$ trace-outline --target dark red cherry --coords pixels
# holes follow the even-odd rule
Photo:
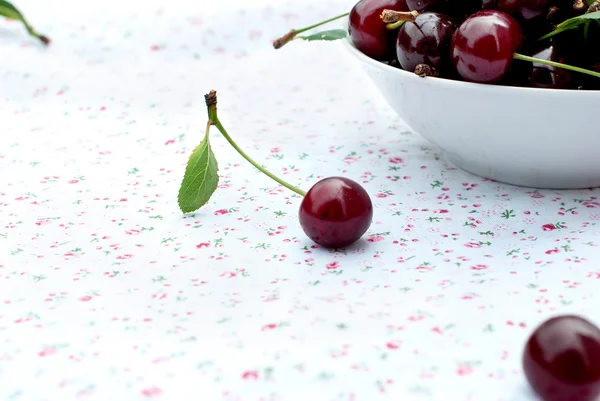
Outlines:
[[[473,14],[462,23],[454,33],[451,43],[450,52],[454,67],[461,77],[468,81],[482,83],[493,83],[499,81],[507,72],[511,66],[514,54],[523,44],[523,34],[518,22],[512,17],[506,13],[494,10],[482,10]]]
[[[445,7],[449,0],[406,0],[407,5],[411,11],[416,11],[420,12],[429,10],[433,10],[440,7]]]
[[[572,315],[564,315],[552,318],[541,324],[530,336],[523,353],[523,366],[526,377],[533,389],[546,401],[593,401],[600,393],[600,329],[584,318]]]
[[[514,12],[520,9],[541,10],[545,9],[547,10],[553,1],[554,0],[482,0],[482,9],[493,9],[505,12],[510,13]]]
[[[531,72],[529,75],[529,84],[533,87],[555,89],[564,89],[569,87],[571,82],[571,75],[570,71],[564,69],[537,63],[532,63]],[[562,63],[564,63],[564,59],[559,54],[554,46],[550,46],[533,55],[532,57],[544,60]]]
[[[374,59],[382,61],[388,61],[395,58],[395,53],[394,49],[396,33],[395,31],[388,31],[380,17],[383,10],[388,9],[398,11],[409,11],[405,0],[360,0],[351,10],[349,17],[349,36],[352,42],[357,49],[366,55]]]
[[[414,21],[408,21],[402,24],[398,31],[396,46],[396,52],[398,61],[402,68],[408,71],[413,72],[418,64],[426,64],[440,70],[448,69],[450,65],[448,54],[449,54],[449,46],[455,27],[454,23],[445,15],[431,12],[427,12],[418,15]]]
[[[316,243],[326,248],[343,248],[357,241],[367,230],[372,222],[373,210],[371,199],[365,189],[354,181],[344,177],[329,177],[318,182],[307,192],[300,206],[299,217],[300,223],[306,235]]]

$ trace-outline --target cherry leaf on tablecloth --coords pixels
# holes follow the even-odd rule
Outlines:
[[[211,148],[207,129],[205,136],[201,143],[196,147],[190,156],[180,188],[178,196],[178,202],[180,209],[183,213],[187,213],[192,212],[202,207],[210,198],[217,188],[219,179],[217,161]]]
[[[330,41],[342,39],[346,37],[346,31],[342,29],[335,29],[333,30],[329,30],[318,32],[314,34],[306,36],[298,36],[297,38],[309,41],[318,41],[316,40]]]
[[[557,25],[555,29],[551,32],[541,37],[540,40],[544,40],[562,32],[576,28],[583,24],[590,23],[593,21],[600,23],[600,11],[593,11],[595,12],[588,13],[568,19]]]
[[[45,44],[49,44],[50,40],[45,36],[38,33],[29,23],[21,12],[11,3],[5,0],[0,0],[0,16],[10,19],[15,20],[22,22],[25,27],[30,35],[37,38]]]

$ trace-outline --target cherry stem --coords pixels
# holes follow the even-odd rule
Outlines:
[[[555,67],[573,71],[589,75],[600,78],[600,73],[590,70],[565,64],[537,58],[532,57],[516,53],[513,56],[513,58],[519,60],[526,61],[538,64],[542,64]]]
[[[205,95],[206,104],[208,109],[209,120],[208,124],[215,126],[234,149],[246,160],[261,172],[288,189],[303,197],[306,195],[306,192],[279,178],[260,165],[245,153],[235,142],[229,135],[219,120],[217,113],[217,100],[216,91],[211,90],[209,94]]]
[[[293,40],[297,35],[320,26],[336,20],[345,17],[349,15],[349,13],[345,13],[326,20],[312,25],[301,29],[293,29],[281,37],[277,39],[273,42],[273,46],[275,49],[279,49],[289,42]]]
[[[386,22],[386,30],[394,30],[400,27],[404,22],[409,21],[414,21],[419,14],[416,10],[408,12],[402,12],[388,9],[384,9],[381,14],[380,17],[385,24]]]

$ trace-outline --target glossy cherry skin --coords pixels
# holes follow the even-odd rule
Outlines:
[[[450,46],[450,52],[453,65],[462,78],[470,82],[487,83],[493,83],[499,81],[507,73],[511,66],[514,53],[521,48],[523,41],[523,34],[518,22],[507,13],[494,10],[482,10],[473,14],[462,23],[455,31]]]
[[[407,5],[411,11],[415,11],[422,12],[428,10],[433,10],[440,7],[445,7],[449,0],[406,0]]]
[[[308,237],[318,244],[326,248],[343,248],[359,240],[369,227],[373,216],[373,208],[371,200],[364,188],[354,181],[344,177],[329,177],[318,182],[307,192],[300,206],[299,217],[301,226]]]
[[[533,332],[525,346],[522,362],[526,377],[534,391],[545,401],[593,401],[600,393],[600,329],[581,317],[570,315],[564,315],[552,318],[543,323]]]
[[[399,28],[396,45],[396,51],[398,62],[403,69],[412,72],[414,71],[416,66],[420,64],[426,64],[440,70],[448,69],[450,62],[448,55],[450,42],[456,25],[446,16],[442,14],[430,12],[426,12],[418,15],[414,21],[407,21]]]
[[[531,71],[528,78],[530,86],[538,88],[561,89],[569,88],[571,83],[571,75],[570,71],[560,68],[537,63],[533,63]],[[564,59],[560,56],[554,46],[550,46],[533,55],[532,57],[544,60],[562,63],[564,63]]]
[[[395,53],[394,48],[396,31],[388,31],[380,16],[384,9],[388,9],[398,11],[409,11],[405,0],[361,0],[350,10],[349,21],[349,35],[350,39],[356,48],[367,56],[380,61],[388,61],[395,58]]]

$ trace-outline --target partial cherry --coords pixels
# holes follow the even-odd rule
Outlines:
[[[445,6],[450,0],[406,0],[407,5],[411,11],[416,11],[421,12],[425,11],[436,10],[440,8]]]
[[[450,67],[449,52],[449,47],[455,27],[455,25],[449,17],[438,13],[429,12],[427,13],[419,14],[414,21],[408,21],[402,24],[398,31],[396,46],[396,52],[399,63],[404,70],[413,72],[418,64],[426,64],[439,70],[447,69]]]
[[[381,13],[385,9],[397,11],[409,11],[405,0],[361,0],[350,10],[349,21],[349,35],[352,42],[357,49],[366,55],[374,59],[382,61],[388,61],[395,58],[394,48],[396,32],[387,30],[386,25],[380,18]]]
[[[511,66],[514,54],[523,44],[523,34],[518,22],[512,17],[506,13],[494,10],[483,10],[473,14],[462,23],[454,33],[451,43],[450,51],[453,64],[459,74],[467,81],[482,83],[493,83],[502,79]]]
[[[306,235],[316,243],[326,248],[343,248],[357,241],[367,230],[371,223],[373,215],[373,208],[371,200],[364,188],[354,181],[344,177],[329,177],[317,182],[305,195],[299,211],[299,217],[300,223]]]
[[[560,68],[537,63],[533,63],[531,72],[529,75],[529,82],[530,86],[538,88],[559,89],[564,89],[570,87],[571,81],[571,75],[570,71]],[[542,60],[546,60],[554,62],[564,63],[564,59],[559,55],[556,49],[552,45],[532,56]]]
[[[564,315],[549,319],[537,327],[528,340],[523,355],[523,367],[526,377],[534,391],[546,401],[594,401],[600,394],[600,329],[584,318],[572,315]]]

